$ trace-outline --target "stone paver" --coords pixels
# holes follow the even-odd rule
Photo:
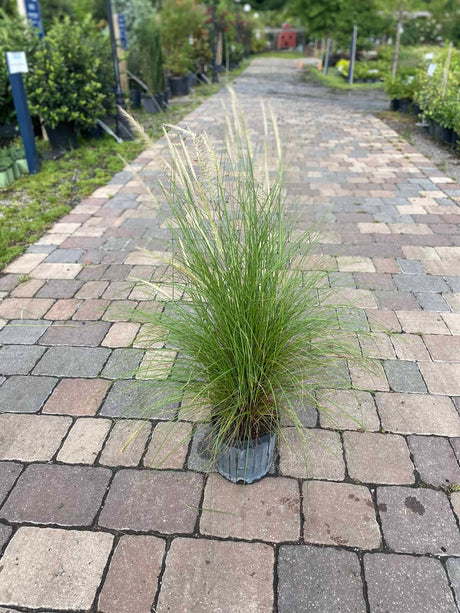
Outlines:
[[[150,422],[138,420],[118,420],[115,424],[106,443],[100,458],[100,464],[110,466],[136,466],[138,465],[145,450],[146,443],[151,431]]]
[[[251,611],[271,611],[273,607],[273,572],[274,556],[272,547],[257,543],[223,542],[208,540],[184,539],[174,539],[168,554],[157,610],[158,613],[165,613],[175,611],[182,611],[190,613],[206,613],[213,611],[240,613]]]
[[[88,347],[50,347],[34,369],[34,374],[52,375],[74,377],[96,377],[100,372],[110,353],[110,349],[99,347],[92,348]]]
[[[57,378],[51,377],[41,377],[11,376],[0,388],[0,412],[35,413],[39,411],[58,382]]]
[[[331,427],[337,429],[357,430],[363,429],[373,431],[380,430],[380,422],[372,395],[366,392],[354,390],[327,390],[318,393],[317,396],[318,405],[324,409],[320,411],[320,422],[322,427]]]
[[[279,443],[280,455],[280,473],[286,476],[302,478],[336,480],[343,480],[345,476],[345,468],[343,458],[341,441],[338,433],[319,429],[305,429],[300,432],[294,427],[282,429]]]
[[[23,344],[28,345],[36,343],[41,336],[45,333],[50,324],[50,321],[21,319],[19,320],[11,320],[0,332],[0,344],[15,344],[19,345]]]
[[[102,448],[104,442],[111,427],[111,420],[99,418],[83,418],[76,420],[57,456],[57,461],[73,464],[93,464]]]
[[[402,394],[376,394],[376,400],[383,427],[390,432],[409,434],[433,434],[441,436],[460,436],[460,417],[450,399],[443,396],[437,396]]]
[[[199,508],[202,488],[202,476],[195,473],[185,473],[161,471],[155,472],[148,472],[129,469],[123,469],[116,473],[99,519],[99,526],[121,530],[132,530],[138,532],[156,531],[164,534],[185,533],[193,533]]]
[[[421,372],[426,382],[428,389],[431,394],[441,394],[451,396],[460,396],[460,363],[433,363],[425,362],[420,365]]]
[[[36,346],[7,345],[0,348],[0,375],[11,375],[28,374],[41,357],[45,351],[45,348]]]
[[[80,610],[89,610],[95,597],[112,546],[113,536],[109,534],[46,528],[21,527],[11,540],[2,559],[2,570],[0,582],[0,605],[63,610],[75,609]]]
[[[90,347],[97,347],[107,333],[110,326],[105,322],[90,322],[69,321],[61,322],[55,323],[47,329],[46,333],[40,338],[40,344],[54,346],[64,345]]]
[[[11,535],[13,530],[11,526],[6,525],[0,523],[0,556]],[[0,609],[1,613],[2,609]]]
[[[310,543],[356,547],[363,549],[374,549],[379,547],[381,543],[380,531],[376,520],[374,506],[369,490],[365,487],[346,483],[314,482],[305,482],[303,486],[305,524],[304,525],[304,535],[306,542]]]
[[[94,415],[98,410],[110,386],[110,382],[102,379],[62,379],[57,386],[43,409],[44,413],[64,414],[76,416],[83,415]]]
[[[70,417],[12,414],[1,414],[0,419],[0,460],[16,460],[28,462],[35,461],[47,461],[51,459],[58,449],[71,424]]]
[[[120,540],[115,550],[98,602],[98,612],[103,613],[150,613],[157,589],[157,580],[161,569],[165,546],[165,541],[152,536],[140,536],[124,535]]]
[[[147,451],[143,460],[143,465],[150,468],[169,469],[180,469],[184,466],[187,454],[192,431],[192,424],[185,422],[177,422],[171,423],[166,422],[158,423],[155,427]]]
[[[405,484],[413,483],[415,479],[408,449],[405,439],[398,435],[362,432],[345,432],[344,437],[344,446],[349,476],[353,479],[363,482],[370,483]]]
[[[22,470],[22,465],[12,462],[0,462],[0,504],[2,503],[10,491],[12,487]]]
[[[57,524],[64,526],[87,526],[91,524],[99,508],[111,475],[107,469],[89,467],[33,464],[26,468],[18,480],[14,488],[0,512],[0,518],[15,523]]]
[[[457,602],[459,602],[460,592],[460,558],[449,558],[446,563],[446,567],[451,584],[454,591]]]
[[[382,487],[377,489],[377,498],[385,541],[390,548],[396,552],[444,555],[452,554],[460,556],[460,537],[454,516],[445,493],[428,489],[415,489],[404,487]]]
[[[125,169],[83,201],[2,272],[0,279],[0,505],[13,524],[0,520],[0,584],[0,610],[84,611],[226,611],[296,611],[441,612],[453,610],[452,589],[460,600],[459,539],[460,367],[460,187],[368,110],[388,107],[383,94],[376,90],[348,95],[304,82],[296,60],[258,58],[234,83],[257,155],[262,160],[264,124],[259,100],[271,103],[286,156],[286,203],[293,205],[302,230],[324,219],[317,251],[305,269],[325,270],[340,327],[348,331],[354,347],[373,360],[372,371],[337,358],[318,379],[316,394],[322,411],[303,401],[295,403],[307,437],[305,448],[287,417],[268,478],[249,486],[235,486],[219,477],[203,451],[204,430],[178,401],[162,409],[166,392],[162,380],[169,376],[176,357],[160,331],[153,329],[146,314],[168,308],[168,300],[188,299],[180,290],[173,295],[165,262],[171,255],[170,235],[161,209],[152,202],[132,168]],[[228,94],[223,89],[189,114],[180,126],[208,135],[219,144]],[[157,196],[169,150],[163,138],[135,159],[133,166]],[[166,294],[141,287],[135,278],[161,283]],[[25,522],[65,526],[65,530],[23,526]],[[134,438],[139,421],[152,420]],[[163,441],[175,419],[182,420]]]
[[[423,482],[438,487],[442,486],[447,487],[454,485],[460,485],[460,468],[453,450],[447,439],[439,437],[408,436],[409,447],[414,459],[415,466]]]
[[[100,415],[111,417],[141,417],[168,420],[174,417],[179,406],[179,402],[170,403],[165,406],[160,400],[166,395],[158,390],[155,385],[148,382],[134,381],[127,380],[114,382],[100,411]]]
[[[323,613],[327,611],[340,611],[344,613],[364,613],[366,609],[363,593],[359,560],[355,553],[331,548],[321,548],[309,546],[282,546],[279,553],[278,564],[278,609],[280,613],[290,613],[294,611],[307,611],[313,613]]]
[[[297,540],[300,535],[300,522],[299,511],[300,505],[298,485],[295,480],[268,477],[250,486],[233,484],[219,475],[212,474],[208,479],[205,491],[200,527],[202,533],[222,537],[231,537],[250,540],[255,539],[276,542]]]
[[[420,373],[418,366],[415,362],[398,360],[389,360],[384,362],[384,366],[391,389],[396,392],[421,393],[426,393],[427,389]]]
[[[371,611],[404,611],[408,613],[430,613],[435,611],[441,613],[453,613],[457,610],[448,583],[446,575],[439,560],[402,555],[393,555],[374,553],[364,555],[364,567]]]

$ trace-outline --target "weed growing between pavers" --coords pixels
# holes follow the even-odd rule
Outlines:
[[[198,136],[179,127],[166,134],[172,159],[168,167],[168,182],[162,186],[167,203],[166,220],[173,238],[171,252],[150,254],[168,267],[163,282],[141,281],[154,300],[165,301],[166,306],[161,312],[145,313],[145,319],[151,325],[150,338],[152,345],[135,374],[138,379],[151,381],[152,391],[164,390],[163,403],[182,403],[180,419],[208,426],[206,444],[211,461],[219,459],[232,446],[248,450],[252,441],[275,432],[283,439],[282,424],[292,424],[298,431],[300,455],[311,434],[303,426],[297,408],[309,403],[331,416],[334,411],[318,404],[315,390],[326,387],[350,387],[346,359],[362,364],[361,351],[350,342],[350,335],[339,324],[336,305],[329,304],[330,290],[324,281],[329,271],[317,269],[318,257],[312,254],[317,239],[314,232],[299,233],[295,221],[286,212],[282,189],[283,181],[282,146],[274,117],[263,110],[265,137],[260,151],[264,159],[262,167],[256,167],[253,147],[241,113],[232,94],[232,108],[227,111],[227,128],[223,148],[215,148],[206,135]],[[152,402],[143,415],[154,419],[162,407]]]

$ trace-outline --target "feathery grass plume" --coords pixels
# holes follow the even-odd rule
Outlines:
[[[202,421],[203,403],[210,407],[212,432],[207,439],[211,457],[217,458],[229,445],[281,430],[281,423],[292,423],[306,442],[308,438],[295,409],[306,402],[316,404],[315,389],[332,386],[336,363],[349,359],[360,359],[360,351],[348,343],[349,335],[339,328],[335,306],[326,303],[330,290],[324,281],[328,271],[311,270],[319,256],[313,254],[317,238],[315,231],[300,233],[284,207],[282,145],[273,113],[262,110],[265,136],[262,145],[263,168],[257,168],[248,130],[234,94],[230,91],[231,107],[226,117],[227,129],[222,153],[210,141],[206,134],[196,135],[187,130],[173,128],[165,133],[171,157],[168,180],[162,187],[170,212],[169,226],[173,237],[173,255],[168,264],[174,272],[171,284],[184,299],[168,301],[163,312],[145,315],[151,324],[166,331],[167,341],[162,351],[171,357],[161,377],[156,366],[154,378],[171,387],[169,400],[184,393],[190,400],[181,411],[181,420]],[[164,287],[160,283],[146,282],[146,288],[161,297]],[[137,378],[150,377],[148,367]]]

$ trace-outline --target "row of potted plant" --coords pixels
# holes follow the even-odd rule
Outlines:
[[[447,71],[447,49],[440,51],[435,61],[431,61],[431,66],[425,61],[415,68],[405,68],[399,70],[395,78],[388,76],[385,80],[385,89],[391,101],[391,109],[422,116],[425,128],[431,136],[456,148],[460,133],[460,100],[458,94],[460,86],[460,52],[453,50],[450,60],[450,64]]]
[[[357,61],[354,66],[353,81],[357,83],[374,83],[382,80],[387,68],[386,63],[381,60],[373,60],[369,61]],[[346,59],[340,59],[337,63],[335,67],[338,73],[345,79],[347,79],[349,70],[350,61]]]
[[[23,147],[15,144],[8,148],[0,149],[0,188],[4,188],[7,187],[22,175],[28,173],[28,166]]]

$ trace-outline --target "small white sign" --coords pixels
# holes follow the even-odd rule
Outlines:
[[[427,76],[432,77],[434,73],[436,68],[436,63],[430,63],[427,70]]]
[[[28,73],[28,66],[25,52],[19,51],[21,52],[6,52],[6,56],[8,67],[8,72],[11,74],[24,73]]]
[[[425,59],[428,60],[432,60],[434,57],[434,53],[430,52],[429,53],[425,53]]]

